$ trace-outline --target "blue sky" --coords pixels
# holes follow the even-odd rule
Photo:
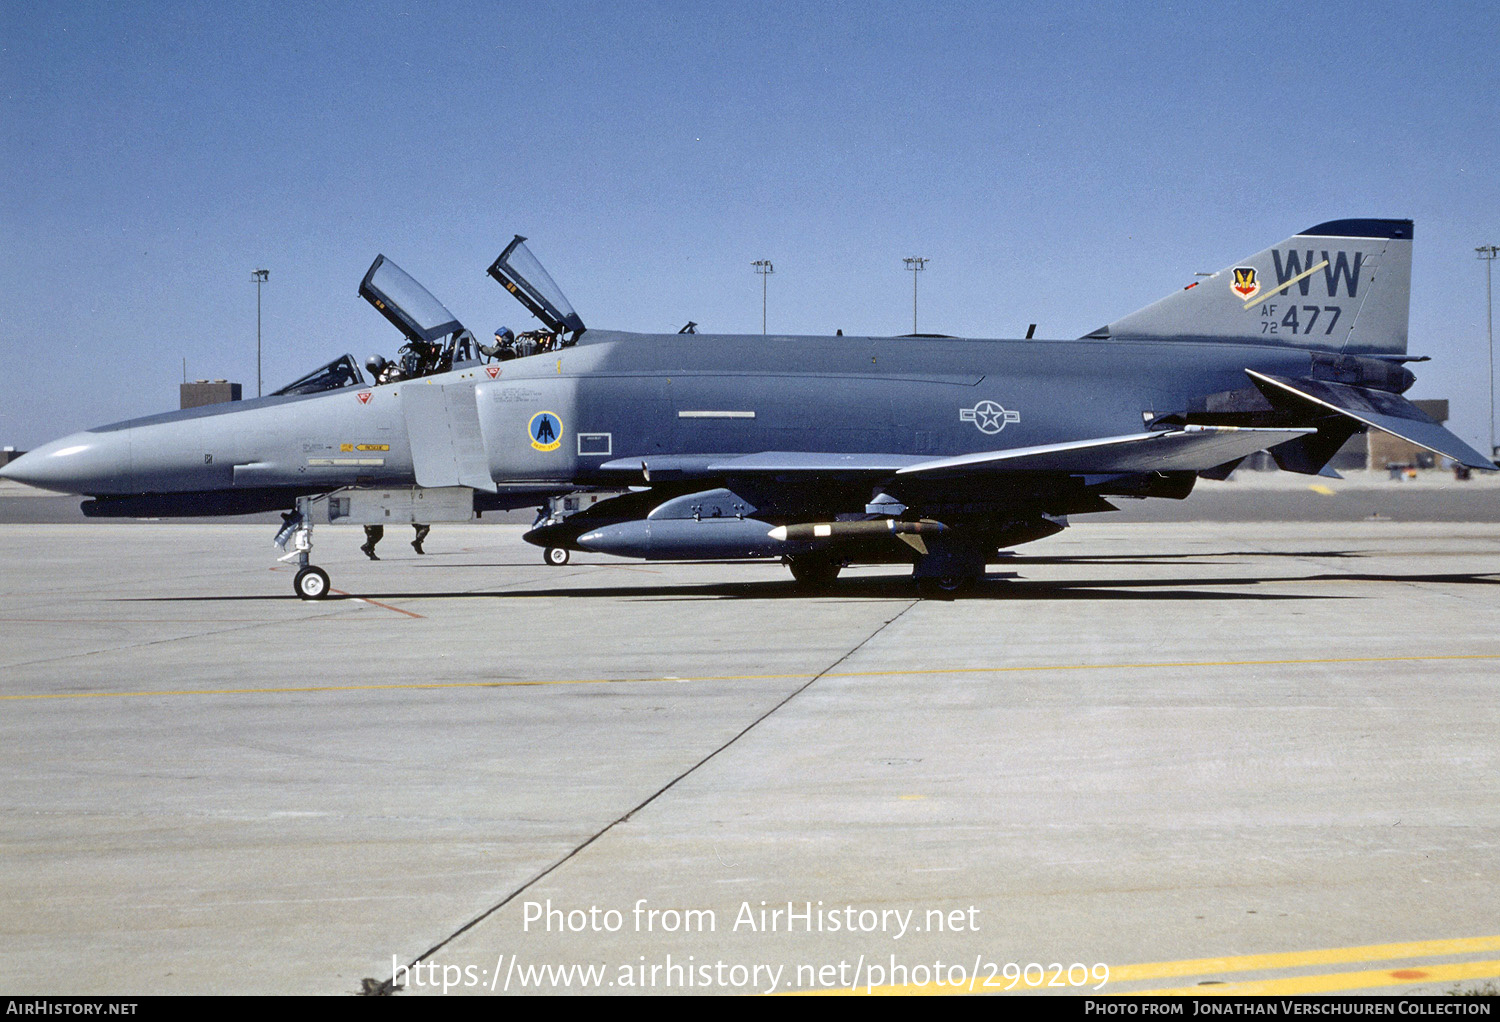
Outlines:
[[[264,266],[264,378],[269,391],[337,353],[394,353],[399,337],[355,292],[366,267],[383,252],[424,283],[478,334],[531,321],[483,272],[512,234],[523,233],[589,325],[630,330],[759,332],[761,292],[751,261],[772,259],[768,326],[779,333],[903,333],[911,328],[911,279],[902,257],[929,257],[921,282],[921,329],[970,336],[1077,336],[1311,225],[1342,217],[1407,217],[1416,221],[1410,349],[1432,356],[1411,396],[1451,398],[1454,429],[1481,449],[1488,443],[1484,271],[1473,248],[1500,242],[1500,7],[1491,3],[1148,4],[527,2],[318,4],[0,3],[0,443],[25,448],[89,425],[175,408],[184,358],[189,376],[255,382],[255,291],[249,271]]]

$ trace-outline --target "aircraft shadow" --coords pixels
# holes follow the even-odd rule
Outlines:
[[[1220,587],[1254,588],[1272,584],[1336,582],[1411,583],[1500,586],[1500,575],[1489,573],[1322,573],[1305,575],[1192,577],[1184,578],[1059,580],[987,577],[961,593],[921,594],[907,575],[843,579],[825,588],[804,589],[789,579],[693,584],[527,587],[501,590],[334,593],[321,602],[356,600],[388,601],[523,598],[703,600],[710,599],[798,599],[907,600],[911,599],[1033,601],[1095,600],[1203,601],[1207,602],[1317,600],[1363,598],[1355,594],[1314,594],[1220,591]],[[292,594],[117,598],[108,602],[134,603],[278,601],[298,599]]]
[[[1249,551],[1238,550],[1210,553],[1125,554],[1113,555],[1012,555],[997,563],[1009,565],[1032,564],[1154,564],[1166,562],[1194,565],[1219,563],[1224,559],[1251,558],[1315,558],[1338,559],[1369,556],[1366,551]]]
[[[1146,565],[1168,562],[1190,565],[1216,564],[1227,558],[1316,558],[1337,559],[1369,556],[1366,551],[1313,551],[1291,552],[1269,551],[1226,551],[1219,552],[1099,555],[1044,555],[1002,554],[1001,558],[993,563],[1001,565],[1097,564]],[[662,566],[720,566],[727,562],[711,560],[682,560],[666,562],[636,561],[590,561],[574,562],[565,567],[576,568],[583,567],[641,571],[660,571]],[[412,557],[400,557],[404,567],[435,570],[502,568],[529,568],[537,566],[535,561],[478,562],[448,563],[430,558],[414,562]],[[773,558],[740,562],[766,564],[775,563]]]

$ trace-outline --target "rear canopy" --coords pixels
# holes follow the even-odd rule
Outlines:
[[[572,334],[574,340],[586,330],[583,322],[546,270],[524,244],[525,237],[517,235],[490,267],[487,272],[513,295],[554,334]]]

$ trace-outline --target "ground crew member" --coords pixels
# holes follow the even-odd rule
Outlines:
[[[384,525],[364,525],[366,541],[360,548],[371,560],[380,560],[375,551],[376,546],[384,536]]]
[[[375,551],[376,545],[384,538],[384,525],[365,525],[366,543],[359,548],[372,560],[380,560]],[[416,535],[411,544],[413,548],[419,555],[424,554],[423,544],[431,530],[431,526],[426,524],[412,523]]]

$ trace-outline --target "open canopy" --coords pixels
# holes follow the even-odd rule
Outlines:
[[[378,255],[359,286],[359,294],[377,309],[411,341],[431,342],[463,330],[463,326],[448,309],[412,277],[383,255]]]
[[[525,237],[517,235],[490,267],[487,273],[500,283],[553,332],[559,334],[571,334],[574,339],[586,329],[583,322],[546,270],[524,244]]]

